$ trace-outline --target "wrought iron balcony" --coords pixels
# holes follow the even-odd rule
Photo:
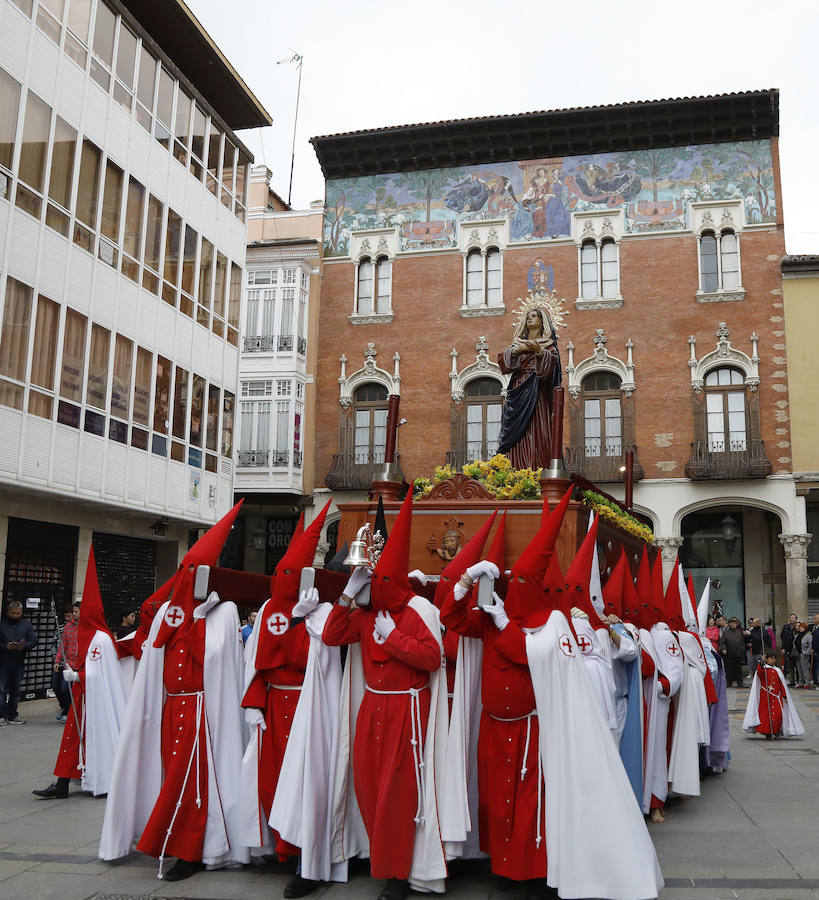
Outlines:
[[[272,464],[274,468],[279,467],[287,467],[289,463],[289,451],[274,451],[273,453]]]
[[[382,473],[386,465],[382,458],[373,462],[369,458],[363,459],[360,454],[334,454],[331,467],[325,479],[325,484],[332,490],[369,490],[374,479]],[[396,454],[394,465],[400,470],[400,455]]]
[[[307,342],[305,338],[299,337],[297,340],[297,350],[298,354],[303,356],[306,355],[306,350]]]
[[[279,335],[277,341],[277,351],[293,351],[293,342],[294,340],[292,335]]]
[[[772,472],[772,464],[765,454],[764,441],[758,440],[747,440],[731,441],[726,449],[725,441],[709,440],[696,441],[691,444],[691,456],[685,467],[685,474],[693,480],[735,480],[766,477]]]
[[[269,462],[269,451],[260,451],[255,450],[251,451],[238,451],[238,467],[267,467]]]
[[[293,457],[293,461],[294,467],[301,468],[303,461],[303,456],[302,452],[298,451],[294,451]]]
[[[592,445],[568,447],[564,448],[564,459],[566,467],[571,474],[578,475],[590,482],[597,483],[613,483],[625,481],[625,452],[631,450],[634,454],[633,480],[638,481],[644,477],[644,471],[637,458],[637,447],[633,445],[623,445],[618,443],[600,447]]]
[[[243,340],[243,352],[270,352],[274,350],[275,337],[271,334],[266,336],[259,336],[245,337]]]

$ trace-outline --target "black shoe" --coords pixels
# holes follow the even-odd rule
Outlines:
[[[303,879],[300,875],[296,875],[284,888],[283,895],[286,898],[299,898],[308,895],[317,889],[321,883],[319,880]]]
[[[552,900],[553,897],[557,900],[558,896],[557,890],[548,886],[545,878],[541,879],[533,879],[526,882],[526,891],[525,896],[526,900]]]
[[[520,883],[504,876],[498,876],[497,889],[501,892],[506,892],[514,889]]]
[[[181,859],[177,859],[176,863],[172,866],[164,876],[164,880],[169,881],[178,881],[186,879],[198,872],[204,869],[204,863],[200,861],[188,861]]]
[[[408,881],[400,879],[389,879],[386,885],[378,897],[378,900],[404,900],[408,889]]]
[[[68,787],[60,785],[59,782],[55,782],[45,789],[31,791],[33,794],[41,798],[58,799],[64,799],[68,797]]]

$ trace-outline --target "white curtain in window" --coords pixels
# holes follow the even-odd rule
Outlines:
[[[280,335],[284,336],[292,336],[293,332],[294,298],[294,289],[283,289]]]
[[[259,302],[261,292],[258,290],[247,290],[246,318],[245,327],[247,336],[253,336],[259,333],[257,330]]]
[[[607,398],[605,401],[605,420],[606,456],[619,456],[622,452],[621,421],[621,413],[620,400],[617,398]]]
[[[477,307],[484,305],[484,294],[483,290],[484,276],[484,261],[480,252],[472,252],[467,256],[466,289],[466,302],[468,307]]]
[[[373,463],[383,463],[385,458],[387,413],[387,409],[374,409],[373,414]]]
[[[701,236],[700,241],[700,264],[702,288],[703,292],[713,292],[718,290],[719,285],[717,259],[716,240],[713,234],[707,233]]]
[[[602,244],[601,250],[602,268],[602,295],[604,299],[612,299],[617,297],[619,293],[619,275],[618,254],[617,245],[612,241],[607,241]]]
[[[381,314],[389,312],[391,305],[391,273],[392,265],[390,260],[386,258],[381,258],[377,264],[377,298],[376,313]]]
[[[483,406],[479,404],[467,405],[467,444],[466,449],[468,461],[480,459],[482,454],[483,422]]]
[[[487,419],[486,424],[487,456],[490,458],[497,453],[501,428],[502,404],[491,404],[486,407],[486,415]]]
[[[373,309],[373,288],[374,266],[370,259],[364,259],[359,263],[358,274],[358,305],[357,312],[361,315],[368,315],[372,313]]]
[[[710,452],[722,452],[726,449],[725,444],[725,433],[722,394],[716,393],[706,395],[706,407],[708,442]]]
[[[581,249],[581,297],[584,299],[595,299],[598,295],[597,249],[596,245],[591,242],[586,242]]]
[[[731,450],[743,450],[747,449],[746,436],[745,405],[745,397],[744,392],[731,392],[727,394],[728,416],[729,444]]]
[[[260,335],[268,337],[272,337],[275,332],[275,290],[262,290],[262,319],[260,331]]]
[[[255,404],[251,402],[242,402],[240,405],[240,425],[239,448],[239,452],[249,452],[256,449],[253,445],[253,438],[254,420]]]
[[[290,405],[289,401],[277,401],[276,406],[276,446],[275,448],[277,452],[287,452],[290,443],[289,436],[289,409]]]
[[[600,399],[586,399],[584,402],[584,420],[585,452],[586,456],[596,457],[600,456],[601,444],[601,422]]]
[[[731,290],[736,289],[739,285],[739,265],[738,242],[736,235],[730,232],[722,233],[720,241],[720,248],[722,271],[722,287],[727,290]]]
[[[355,429],[354,433],[355,453],[355,464],[363,464],[369,462],[370,422],[370,410],[356,410],[355,415]]]
[[[487,295],[486,299],[487,305],[491,307],[500,306],[502,302],[501,259],[501,253],[496,249],[488,251],[486,259],[487,271]]]

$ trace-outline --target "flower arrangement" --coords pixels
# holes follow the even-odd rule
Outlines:
[[[590,508],[602,518],[612,523],[622,530],[650,544],[654,542],[654,535],[650,528],[607,498],[591,490],[584,490],[581,495],[584,505]]]
[[[462,468],[463,474],[477,481],[489,492],[499,499],[516,500],[538,499],[540,495],[539,481],[542,469],[513,469],[510,461],[504,454],[497,454],[487,461],[477,460],[465,464]],[[436,467],[433,479],[425,478],[416,478],[414,484],[415,497],[421,498],[430,492],[435,484],[448,479],[458,473],[450,464]]]

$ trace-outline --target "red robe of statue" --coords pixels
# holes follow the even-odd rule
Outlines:
[[[466,636],[481,638],[484,642],[481,689],[483,706],[478,747],[479,825],[481,850],[490,855],[492,872],[516,880],[543,878],[547,875],[545,840],[536,845],[536,835],[546,833],[541,803],[541,827],[537,829],[539,764],[538,757],[538,717],[530,714],[535,710],[535,699],[523,636],[519,629],[508,627],[500,633],[488,615],[473,609],[468,597],[458,603],[451,591],[443,604],[441,619],[445,627]]]
[[[374,637],[375,611],[370,608],[353,610],[337,605],[329,616],[322,635],[324,642],[332,647],[360,642],[365,680],[367,686],[358,716],[353,751],[354,785],[359,806],[370,843],[371,876],[377,879],[408,879],[412,865],[415,823],[418,807],[417,771],[413,751],[413,721],[409,689],[418,689],[419,708],[416,718],[425,739],[430,703],[430,673],[441,667],[441,654],[438,643],[418,614],[410,607],[390,611],[396,626],[386,641]]]
[[[161,857],[168,829],[173,826],[164,854],[190,861],[201,860],[208,806],[208,767],[205,719],[204,702],[203,668],[205,651],[205,620],[198,620],[186,631],[173,636],[165,646],[163,680],[166,695],[162,714],[161,753],[164,776],[162,787],[152,813],[136,848],[153,857]]]
[[[771,667],[760,664],[757,671],[760,684],[760,688],[758,704],[758,715],[761,723],[756,726],[756,733],[771,735],[779,734],[782,730],[783,724],[783,699],[785,695],[785,690],[776,669]]]

